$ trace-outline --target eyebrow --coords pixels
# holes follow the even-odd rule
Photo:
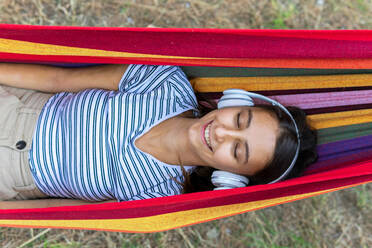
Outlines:
[[[247,128],[250,126],[252,118],[252,113],[251,109],[248,109],[248,119],[246,127]]]
[[[249,154],[249,150],[248,145],[246,140],[245,144],[246,152],[244,164],[246,164],[248,162]],[[252,112],[250,108],[248,111],[248,119],[246,128],[248,128],[250,126],[252,118]]]
[[[246,143],[245,141],[246,153],[244,164],[246,164],[248,161],[249,153],[247,141]]]

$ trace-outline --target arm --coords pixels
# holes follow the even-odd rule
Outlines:
[[[50,207],[67,206],[81,205],[94,204],[106,203],[113,202],[117,202],[117,200],[113,200],[98,202],[93,202],[81,200],[73,199],[66,199],[53,198],[49,199],[30,200],[8,201],[0,201],[0,209],[16,209],[37,208],[46,208]]]
[[[21,88],[30,89],[46,92],[54,93],[59,92],[75,92],[90,88],[98,88],[110,90],[117,90],[119,82],[125,71],[128,66],[126,65],[105,65],[74,68],[66,68],[44,65],[28,64],[0,63],[0,84]]]

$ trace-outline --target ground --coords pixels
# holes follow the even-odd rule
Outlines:
[[[0,247],[7,247],[174,247],[372,247],[372,185],[369,184],[265,209],[179,229],[151,234],[134,234],[71,230],[0,228]],[[53,25],[93,26],[206,28],[251,28],[296,29],[372,29],[372,0],[343,1],[329,0],[229,0],[225,1],[217,0],[135,0],[129,1],[105,0],[0,0],[0,23]]]

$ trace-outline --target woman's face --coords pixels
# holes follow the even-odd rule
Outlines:
[[[210,166],[220,170],[228,171],[239,174],[250,176],[255,174],[261,170],[272,160],[274,152],[276,140],[279,133],[279,126],[278,121],[274,115],[259,107],[232,107],[212,111],[198,120],[189,130],[189,137],[194,151],[201,161],[202,165]]]

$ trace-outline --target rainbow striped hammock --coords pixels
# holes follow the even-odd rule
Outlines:
[[[225,88],[241,88],[270,96],[287,105],[295,105],[306,109],[310,123],[319,133],[318,151],[320,156],[319,161],[308,168],[304,176],[270,185],[262,185],[228,190],[204,192],[128,202],[38,209],[0,210],[0,226],[72,228],[130,232],[156,232],[203,222],[297,200],[366,183],[372,180],[372,31],[358,31],[240,30],[186,29],[112,28],[84,27],[54,27],[2,24],[0,28],[0,62],[38,63],[65,66],[86,66],[92,64],[124,63],[165,64],[180,65],[189,77],[196,92],[210,99],[218,98]]]

